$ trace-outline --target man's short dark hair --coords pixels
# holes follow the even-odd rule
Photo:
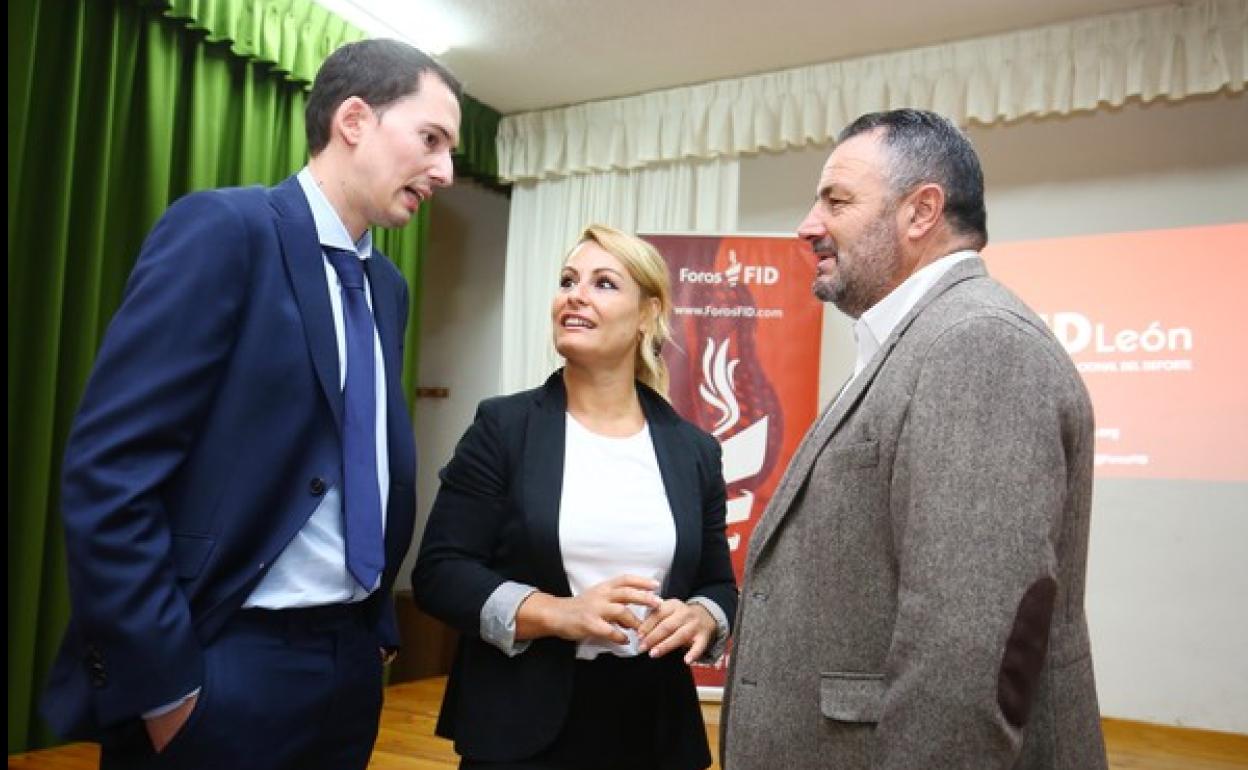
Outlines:
[[[322,64],[315,78],[305,111],[305,126],[310,156],[316,156],[329,144],[332,117],[342,102],[353,96],[358,97],[379,112],[394,102],[419,91],[421,75],[426,72],[434,73],[459,99],[462,93],[462,85],[447,69],[417,48],[395,40],[369,39],[344,45],[332,53]]]
[[[889,150],[891,163],[888,172],[890,191],[898,198],[921,184],[934,183],[942,187],[946,196],[945,215],[955,232],[975,237],[974,248],[981,248],[987,243],[986,214],[983,196],[983,177],[978,157],[966,136],[949,120],[933,112],[913,109],[898,109],[862,115],[839,133],[838,143],[857,135],[883,128],[882,143]]]

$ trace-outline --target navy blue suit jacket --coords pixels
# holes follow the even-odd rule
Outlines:
[[[192,691],[203,682],[202,650],[235,612],[319,504],[326,490],[340,483],[342,403],[335,332],[322,253],[310,208],[295,177],[275,186],[195,192],[173,204],[147,238],[126,289],[124,301],[109,326],[68,441],[63,474],[63,502],[73,615],[44,696],[43,715],[62,736],[99,739],[110,728]],[[399,644],[390,589],[411,537],[414,517],[415,446],[401,387],[402,347],[409,304],[406,283],[392,263],[377,253],[366,262],[386,372],[390,485],[386,534],[386,565],[380,590],[368,601],[381,646]]]
[[[497,587],[508,580],[529,584],[553,596],[571,596],[559,542],[559,514],[564,466],[567,399],[561,372],[555,372],[541,388],[484,401],[441,475],[441,485],[427,524],[412,579],[415,599],[426,611],[461,631],[460,644],[437,726],[437,734],[454,739],[458,752],[478,760],[511,761],[530,757],[552,741],[565,721],[572,691],[575,643],[555,637],[536,638],[525,652],[511,658],[480,638],[480,610]],[[665,599],[702,595],[717,603],[731,623],[737,609],[738,593],[725,534],[725,493],[719,442],[679,416],[662,396],[638,383],[637,391],[648,425],[677,533],[672,567],[660,592]],[[689,680],[672,686],[694,686]]]

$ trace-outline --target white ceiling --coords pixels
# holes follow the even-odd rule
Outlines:
[[[420,19],[446,33],[450,47],[438,57],[462,80],[468,93],[505,114],[646,92],[652,90],[958,40],[1158,4],[1157,0],[448,0],[338,0],[360,7],[384,24],[373,32],[420,41]]]

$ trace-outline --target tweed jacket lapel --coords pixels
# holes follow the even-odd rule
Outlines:
[[[817,458],[845,420],[856,408],[885,362],[892,353],[901,338],[925,309],[937,298],[962,281],[987,275],[982,259],[977,257],[967,259],[955,265],[932,286],[898,324],[857,378],[850,382],[844,393],[823,411],[812,429],[801,442],[759,524],[752,536],[747,563],[752,563],[761,555],[767,544],[791,509],[793,502],[806,483]]]

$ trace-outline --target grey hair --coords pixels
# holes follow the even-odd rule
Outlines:
[[[945,217],[955,232],[973,238],[973,248],[980,249],[987,243],[986,214],[983,195],[983,175],[977,154],[964,133],[948,119],[929,111],[905,108],[862,115],[839,133],[838,143],[860,134],[883,129],[882,141],[890,156],[888,175],[890,190],[896,200],[921,184],[936,183],[945,193]]]

